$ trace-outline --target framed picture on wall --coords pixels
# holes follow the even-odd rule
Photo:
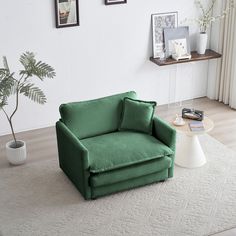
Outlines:
[[[79,7],[78,0],[55,0],[56,21],[56,27],[58,28],[65,27],[78,26],[79,24]]]
[[[127,0],[105,0],[105,5],[119,4],[122,4],[127,3]]]
[[[164,28],[173,28],[178,27],[178,12],[170,12],[168,13],[152,14],[152,22],[153,42],[153,57],[156,58],[160,57],[160,55],[162,55],[165,49],[164,40]]]

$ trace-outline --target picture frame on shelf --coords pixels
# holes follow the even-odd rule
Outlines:
[[[110,5],[119,4],[123,4],[127,3],[127,0],[105,0],[105,5]]]
[[[161,55],[163,55],[165,47],[164,40],[164,29],[167,28],[174,28],[178,27],[178,12],[169,12],[165,13],[161,13],[153,14],[151,15],[152,21],[152,31],[153,51],[153,58],[160,58]]]
[[[55,5],[56,23],[56,28],[69,27],[75,26],[79,26],[79,4],[78,0],[55,0]]]
[[[190,50],[189,28],[188,26],[187,26],[182,26],[184,27],[170,28],[165,28],[164,31],[164,36],[166,52],[166,57],[169,57],[173,55],[174,54],[179,54],[186,55],[191,53]],[[178,47],[179,52],[175,51],[177,50]]]

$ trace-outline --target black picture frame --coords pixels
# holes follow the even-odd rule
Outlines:
[[[120,4],[126,4],[127,2],[127,0],[105,0],[105,5],[109,5]]]
[[[79,0],[55,0],[55,10],[56,24],[56,28],[71,27],[75,26],[79,26],[80,22],[79,21]]]

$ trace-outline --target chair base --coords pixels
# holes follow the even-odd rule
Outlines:
[[[110,185],[109,185],[98,187],[91,188],[91,195],[92,193],[91,199],[96,198],[119,192],[125,190],[132,189],[138,187],[145,186],[143,185],[151,184],[156,182],[165,181],[167,178],[168,180],[168,169],[167,169],[162,170],[162,171],[144,176],[139,177],[134,179],[131,179],[121,182]]]

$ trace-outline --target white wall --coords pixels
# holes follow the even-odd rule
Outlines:
[[[20,54],[26,50],[36,52],[39,59],[47,62],[56,69],[57,75],[55,79],[39,83],[47,95],[48,103],[42,106],[33,103],[21,97],[20,108],[14,120],[16,132],[20,131],[53,125],[59,117],[58,108],[61,103],[65,102],[91,99],[129,90],[136,90],[141,99],[155,100],[160,104],[168,103],[170,83],[176,76],[176,99],[186,99],[206,95],[208,62],[201,62],[165,67],[159,67],[148,60],[152,52],[151,27],[151,13],[178,11],[179,15],[179,22],[186,17],[190,18],[197,15],[194,0],[165,0],[128,0],[128,4],[105,6],[103,0],[80,0],[80,26],[61,29],[55,29],[54,1],[45,0],[37,1],[28,0],[14,1],[1,1],[0,28],[0,55],[7,56],[12,69],[19,69],[18,60]],[[0,136],[10,132],[9,128],[3,113],[0,113]],[[191,26],[191,50],[195,49],[196,43],[195,39],[196,27]]]

